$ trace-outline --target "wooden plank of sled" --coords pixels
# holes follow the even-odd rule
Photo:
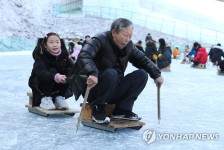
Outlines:
[[[95,122],[90,119],[82,119],[82,122],[81,123],[85,126],[93,128],[102,130],[111,132],[115,132],[116,128],[111,127],[106,124],[99,124]]]
[[[198,68],[206,69],[206,64],[198,64]]]
[[[133,121],[127,120],[115,119],[111,119],[111,122],[107,124],[99,124],[95,122],[90,119],[83,119],[82,122],[83,125],[85,126],[94,128],[107,131],[112,132],[114,132],[118,129],[124,128],[128,128],[137,129],[137,130],[141,129],[144,124],[145,126],[145,123],[140,121]]]
[[[52,110],[47,110],[42,108],[38,106],[31,107],[33,106],[30,105],[25,105],[28,109],[29,112],[43,116],[47,117],[51,115],[65,115],[74,116],[76,112],[77,113],[80,111],[71,110],[73,109],[60,110],[56,109]]]
[[[139,121],[122,120],[120,119],[111,119],[111,122],[107,124],[99,124],[91,120],[92,113],[90,105],[86,104],[84,109],[83,112],[82,124],[85,126],[91,127],[94,128],[111,132],[114,132],[116,129],[121,128],[130,128],[139,130],[146,123]],[[114,104],[112,105],[108,105],[107,108],[107,115],[110,116],[111,116],[112,113],[115,106]],[[82,105],[81,103],[80,105]]]
[[[112,119],[110,123],[107,125],[114,128],[126,128],[139,127],[143,127],[141,126],[145,125],[145,123],[140,121],[134,121],[126,120],[116,119]]]
[[[196,66],[190,66],[193,68],[206,69],[206,64],[199,64]]]
[[[29,104],[24,106],[27,107],[29,112],[43,116],[47,117],[51,115],[66,115],[73,116],[76,114],[74,113],[78,113],[80,111],[76,111],[72,109],[60,110],[56,109],[52,110],[47,110],[42,108],[38,106],[36,106],[32,107],[33,98],[33,94],[31,93],[27,93],[27,95],[29,98]]]
[[[172,67],[168,66],[162,69],[159,69],[163,72],[171,72],[171,68]]]
[[[33,99],[33,94],[31,93],[27,93],[27,96],[29,96],[29,105],[32,105]]]

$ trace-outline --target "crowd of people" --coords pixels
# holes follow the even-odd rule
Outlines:
[[[192,47],[191,51],[189,51],[189,47],[187,44],[185,47],[184,54],[184,58],[182,62],[183,63],[189,63],[193,62],[192,68],[193,67],[200,65],[198,64],[202,64],[206,65],[208,62],[209,61],[214,65],[212,66],[216,66],[222,71],[220,72],[224,72],[224,53],[221,47],[221,44],[219,43],[215,45],[212,45],[210,50],[208,53],[205,47],[202,47],[200,43],[196,42],[194,42]]]
[[[148,75],[152,78],[157,86],[161,86],[164,80],[161,74],[161,70],[171,65],[172,59],[178,59],[180,52],[179,47],[175,46],[172,52],[170,43],[166,43],[165,38],[159,38],[158,41],[154,40],[149,32],[145,38],[145,47],[140,39],[135,45],[132,40],[133,30],[133,24],[130,20],[123,18],[117,18],[111,25],[110,30],[97,34],[92,37],[86,34],[85,40],[71,41],[67,43],[56,33],[48,33],[44,38],[39,38],[33,53],[34,62],[33,67],[29,81],[29,85],[32,90],[34,99],[33,106],[38,106],[44,109],[68,109],[67,98],[74,95],[77,100],[81,94],[83,96],[88,86],[91,89],[87,100],[92,109],[92,119],[97,123],[109,123],[110,119],[106,112],[107,104],[115,104],[115,108],[112,114],[112,118],[132,120],[138,120],[142,119],[133,111],[134,104],[138,97],[145,87],[148,80]],[[198,42],[194,42],[191,51],[189,45],[185,45],[183,63],[193,63],[193,67],[199,64],[207,64],[208,56],[213,64],[219,66],[222,71],[224,71],[224,54],[219,43],[211,48],[209,53],[206,52],[206,48],[202,47]],[[125,72],[128,62],[132,64],[138,69],[125,75]]]
[[[213,45],[208,53],[205,47],[201,46],[201,44],[197,42],[194,42],[191,49],[190,50],[189,45],[185,45],[185,47],[183,51],[183,59],[181,63],[183,64],[187,63],[188,64],[192,64],[192,67],[196,67],[200,64],[202,64],[206,66],[206,62],[211,61],[214,66],[218,66],[222,73],[224,70],[224,53],[221,47],[221,45],[219,42],[217,45]],[[178,46],[174,46],[173,52],[172,50],[171,52],[171,48],[168,42],[167,44],[164,39],[160,38],[157,43],[153,38],[150,33],[148,33],[145,39],[146,44],[144,54],[150,59],[160,68],[158,69],[162,69],[170,65],[172,61],[171,60],[173,54],[173,59],[177,59],[179,58],[181,54],[180,50]],[[156,45],[156,44],[158,43],[158,49]]]

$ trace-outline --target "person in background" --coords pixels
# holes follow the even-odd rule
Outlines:
[[[76,44],[75,45],[73,49],[73,53],[70,55],[73,60],[76,61],[79,54],[82,48],[82,45]]]
[[[223,57],[224,59],[224,53],[221,47],[221,45],[219,42],[218,44],[212,47],[212,51],[211,49],[209,53],[210,59],[214,66],[215,64],[217,67],[222,60]]]
[[[160,38],[158,42],[159,42],[158,54],[157,59],[157,65],[159,69],[162,69],[166,67],[170,66],[170,65],[172,61],[171,62],[172,51],[170,47],[171,46],[167,46],[165,40],[162,38]]]
[[[189,54],[190,50],[188,45],[185,45],[185,48],[183,54],[184,52],[184,58],[181,63],[184,64],[185,63],[189,63],[190,61],[188,59],[187,55]]]
[[[176,59],[177,59],[177,57],[179,54],[179,50],[178,46],[174,46],[176,47],[173,49],[173,58]]]
[[[118,18],[112,23],[110,31],[100,33],[92,37],[91,40],[86,43],[82,49],[75,64],[79,69],[74,71],[75,78],[73,79],[74,87],[73,91],[77,100],[81,94],[85,93],[86,83],[91,89],[87,100],[92,109],[92,120],[98,123],[106,123],[110,122],[110,118],[106,115],[106,108],[107,104],[115,104],[115,107],[111,117],[118,119],[135,120],[139,120],[142,118],[133,112],[133,106],[139,95],[145,87],[148,79],[148,73],[158,87],[163,83],[163,78],[159,69],[156,65],[134,46],[134,44],[131,39],[133,34],[133,24],[130,20],[123,18]],[[138,69],[127,74],[125,72],[128,62],[132,63]],[[87,76],[87,80],[82,80],[80,78],[83,74]]]
[[[85,39],[82,44],[82,48],[91,38],[90,35],[86,35],[85,38]]]
[[[151,34],[149,32],[145,38],[146,45],[148,42],[155,42],[153,43],[157,42],[153,40]]]
[[[44,109],[68,109],[68,105],[65,100],[66,94],[68,90],[69,86],[66,80],[67,76],[72,68],[73,64],[65,45],[64,40],[60,39],[59,35],[55,33],[49,33],[43,38],[39,38],[36,46],[33,52],[34,63],[30,78],[29,79],[29,85],[32,90],[33,96],[33,106],[39,106]]]
[[[145,53],[143,48],[142,45],[142,41],[140,39],[135,45],[138,49],[144,53]]]
[[[78,45],[83,45],[83,41],[84,42],[82,38],[80,38],[77,42]]]
[[[187,56],[190,60],[191,62],[195,56],[196,58],[197,53],[199,48],[201,48],[201,46],[198,42],[194,42],[193,46],[190,52]]]
[[[68,45],[69,49],[68,49],[70,56],[74,51],[75,44],[73,42],[69,42]]]
[[[207,62],[208,57],[208,53],[206,52],[206,48],[203,47],[199,48],[196,56],[197,57],[194,57],[193,61],[192,59],[193,63],[193,66],[198,66],[198,64],[206,64]]]
[[[145,54],[149,59],[155,63],[156,63],[155,60],[156,59],[152,57],[155,56],[153,57],[157,56],[157,52],[156,41],[152,39],[152,37],[150,33],[149,32],[145,39],[146,46],[145,49]]]

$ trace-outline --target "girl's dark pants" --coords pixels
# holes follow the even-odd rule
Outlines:
[[[68,89],[69,85],[66,83],[67,84],[56,83],[55,81],[43,82],[37,79],[37,77],[35,77],[31,86],[33,95],[33,106],[39,106],[41,102],[41,99],[45,96],[49,96],[53,97],[53,99],[57,96],[65,96],[66,93]],[[56,69],[52,68],[50,68],[49,71],[55,74],[57,73]]]

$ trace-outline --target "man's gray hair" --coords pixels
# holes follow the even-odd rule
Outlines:
[[[115,20],[114,20],[111,26],[111,27],[110,31],[115,30],[116,33],[119,33],[120,32],[122,28],[132,27],[133,29],[133,23],[129,20],[125,18],[119,18]]]

